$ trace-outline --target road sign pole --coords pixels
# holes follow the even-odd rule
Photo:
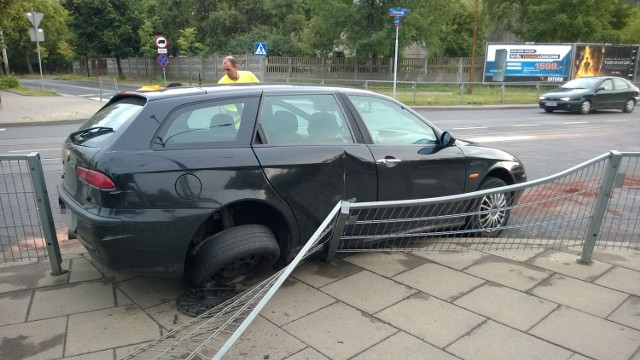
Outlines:
[[[395,99],[396,95],[396,84],[397,78],[398,58],[398,48],[399,42],[398,43],[399,32],[399,26],[396,26],[395,48],[394,64],[394,68],[393,89],[393,96]]]
[[[163,70],[163,76],[164,82],[166,85],[166,67],[163,66],[162,68]]]
[[[44,83],[42,65],[41,56],[39,44],[39,32],[37,28],[36,29],[36,36],[37,50],[39,65],[40,74],[41,82],[41,88],[44,92]]]

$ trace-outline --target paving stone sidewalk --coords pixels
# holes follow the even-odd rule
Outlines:
[[[590,265],[577,264],[578,252],[539,249],[514,251],[423,252],[401,253],[361,253],[340,258],[334,263],[306,262],[297,269],[225,358],[234,359],[555,359],[640,359],[640,251],[597,250]],[[70,271],[61,277],[49,276],[50,266],[46,261],[20,265],[4,264],[0,269],[0,359],[117,359],[192,319],[176,310],[175,299],[187,289],[181,281],[115,273],[92,261],[82,248],[63,249],[63,268]]]

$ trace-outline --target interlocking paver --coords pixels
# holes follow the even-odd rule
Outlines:
[[[535,266],[546,269],[551,271],[591,282],[600,276],[612,267],[611,265],[598,261],[593,261],[587,264],[582,264],[576,261],[581,258],[579,255],[553,250],[549,250],[531,259],[528,263]]]
[[[302,264],[293,271],[292,276],[306,283],[311,286],[318,288],[356,273],[363,269],[343,260],[338,258],[332,263],[328,263],[320,261],[309,261]]]
[[[370,313],[374,313],[395,303],[415,293],[416,290],[365,270],[320,288],[324,292],[352,306]]]
[[[55,318],[5,326],[0,327],[0,359],[5,360],[15,360],[32,359],[36,360],[53,359],[58,359],[63,357],[65,334],[67,319],[65,316]]]
[[[456,300],[454,304],[475,312],[499,322],[515,328],[519,330],[526,331],[538,322],[557,307],[557,304],[519,291],[496,284],[488,283],[476,289]]]
[[[0,294],[0,326],[11,324],[20,323],[26,321],[28,310],[31,300],[33,290],[22,290],[8,293]]]
[[[637,271],[640,271],[640,251],[617,249],[599,249],[593,253],[592,259],[623,267]]]
[[[175,279],[169,279],[145,277],[141,277],[122,282],[117,285],[119,289],[137,304],[144,308],[154,306],[167,301],[175,301],[176,298],[188,289],[181,280]]]
[[[393,279],[404,284],[415,288],[444,300],[450,301],[463,295],[485,282],[483,279],[466,274],[435,263],[428,263],[394,277]]]
[[[289,323],[331,304],[335,302],[335,299],[316,289],[296,279],[289,278],[284,282],[282,286],[261,312],[262,316],[279,326]]]
[[[625,302],[608,317],[609,320],[640,330],[640,297],[630,296]]]
[[[521,360],[529,359],[534,360],[563,359],[567,359],[573,354],[570,351],[538,339],[530,335],[525,334],[501,324],[491,321],[487,321],[446,348],[446,350],[464,359],[473,360],[477,359],[508,360],[516,359]]]
[[[587,282],[568,277],[560,274],[555,274],[531,290],[530,293],[543,298],[601,317],[606,317],[618,307],[628,296],[627,294]]]
[[[79,257],[71,260],[70,266],[69,279],[69,283],[74,283],[86,281],[95,280],[102,278],[102,275],[92,263],[83,257]]]
[[[419,293],[407,299],[376,314],[377,317],[410,334],[441,348],[449,344],[472,329],[485,320],[486,318],[423,293]]]
[[[414,252],[414,255],[425,258],[439,264],[459,270],[461,270],[481,261],[491,256],[491,255],[476,251],[463,250],[461,251],[426,251],[428,252],[418,251]]]
[[[65,356],[73,356],[85,353],[89,353],[107,349],[132,345],[153,340],[161,335],[159,326],[143,311],[138,307],[132,305],[70,315],[69,317],[65,349]]]
[[[399,360],[418,360],[422,359],[427,360],[454,360],[458,358],[438,348],[404,332],[400,331],[392,336],[355,357],[351,360],[386,360],[390,359]]]
[[[283,359],[296,353],[304,349],[307,345],[281,329],[275,325],[261,317],[257,317],[246,331],[224,357],[226,359]]]
[[[3,267],[0,273],[0,293],[9,292],[18,290],[31,289],[46,286],[62,285],[68,283],[68,275],[55,276],[51,276],[51,267],[49,263],[36,263],[36,264],[12,266],[8,267]],[[62,268],[68,268],[68,263],[62,262],[67,266]]]
[[[551,314],[528,332],[533,335],[572,350],[583,355],[597,359],[607,360],[628,359],[637,351],[640,343],[640,331],[623,326],[574,309],[563,306]]]
[[[35,290],[28,318],[29,321],[72,314],[80,312],[91,311],[112,307],[115,305],[112,284],[103,282],[86,282],[76,284],[45,288]]]
[[[345,258],[344,260],[351,263],[378,274],[382,276],[391,277],[403,272],[414,268],[425,263],[426,260],[408,253],[396,252],[387,253],[385,252],[370,252],[366,253],[355,254]]]
[[[291,356],[286,358],[286,360],[328,360],[330,359],[320,353],[316,350],[310,347],[307,347],[301,351]]]
[[[604,286],[635,295],[640,297],[640,272],[616,266],[595,281],[595,283]]]
[[[332,359],[347,359],[363,351],[395,333],[396,329],[368,314],[342,303],[336,303],[284,326],[283,329],[290,333]]]
[[[519,248],[511,249],[498,249],[482,250],[482,252],[493,255],[510,260],[519,262],[523,262],[528,260],[544,252],[546,248],[540,247],[541,248],[531,247],[525,247],[518,249]]]
[[[465,272],[521,291],[525,291],[533,287],[551,275],[551,272],[520,263],[507,260],[497,257],[493,257],[482,262],[472,266],[464,270]]]

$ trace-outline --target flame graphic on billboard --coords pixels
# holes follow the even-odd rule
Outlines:
[[[580,61],[576,63],[576,67],[574,77],[575,78],[590,76],[596,76],[600,75],[600,68],[602,63],[602,59],[604,55],[604,47],[600,47],[601,52],[599,54],[597,50],[590,46],[585,46],[584,50],[581,53]]]

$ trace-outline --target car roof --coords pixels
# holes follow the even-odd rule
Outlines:
[[[198,85],[188,86],[170,87],[152,91],[129,91],[121,93],[121,95],[137,95],[152,100],[174,97],[208,94],[219,94],[223,93],[227,94],[240,95],[244,93],[255,93],[256,91],[273,90],[282,90],[283,94],[289,91],[302,92],[334,92],[338,91],[343,92],[372,94],[381,95],[365,90],[341,87],[318,85],[269,84],[267,83],[247,83],[245,84],[219,85]]]

